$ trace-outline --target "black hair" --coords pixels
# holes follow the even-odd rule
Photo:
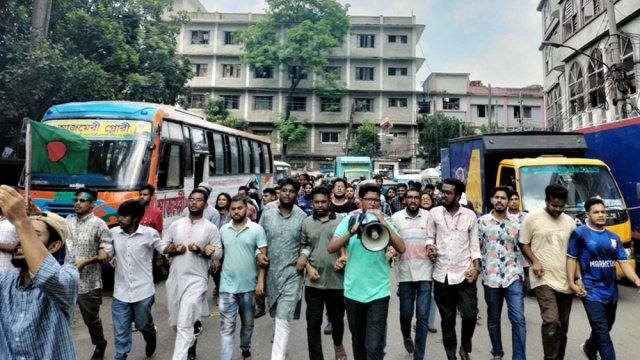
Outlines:
[[[402,187],[403,188],[406,190],[408,189],[408,185],[404,183],[399,183],[396,187],[397,189],[398,187],[398,189]]]
[[[52,243],[56,241],[62,241],[62,239],[60,235],[55,228],[54,228],[46,222],[42,221],[46,226],[47,231],[49,232],[49,236],[47,246]]]
[[[309,185],[313,188],[314,187],[313,183],[309,182],[307,182],[303,184],[303,187],[307,187],[305,186]]]
[[[156,190],[154,186],[150,184],[145,184],[139,191],[148,190],[151,196],[153,196]]]
[[[328,187],[324,186],[318,186],[313,189],[310,195],[311,195],[312,199],[316,194],[326,195],[329,199],[331,196],[331,192]]]
[[[348,182],[346,186],[347,190],[349,188],[353,188],[355,187],[351,184],[349,183]]]
[[[194,193],[198,193],[204,195],[204,199],[205,203],[208,202],[209,195],[207,190],[202,188],[196,188],[192,190],[189,196],[189,199]]]
[[[425,190],[435,190],[435,185],[430,183],[425,186]]]
[[[243,191],[244,191],[248,194],[249,194],[249,190],[250,190],[248,186],[240,186],[239,185],[238,192]]]
[[[281,185],[281,188],[285,186],[286,185],[291,185],[294,189],[296,193],[300,191],[300,188],[301,186],[299,181],[293,178],[286,178]]]
[[[407,195],[409,191],[413,191],[419,193],[417,194],[421,194],[420,190],[415,187],[411,186],[413,187],[408,187],[406,191],[406,193]],[[407,196],[406,194],[405,197]]]
[[[242,202],[246,207],[248,204],[247,197],[242,195],[236,195],[231,198],[230,203],[235,202]]]
[[[141,204],[138,200],[130,199],[122,203],[118,208],[117,214],[121,216],[131,216],[136,224],[139,224],[142,219],[144,215],[145,210],[145,206]]]
[[[269,194],[273,195],[271,196],[276,196],[277,194],[275,189],[270,187],[268,188],[263,189],[263,195],[268,193]]]
[[[495,186],[490,192],[490,198],[492,198],[494,197],[496,193],[501,191],[505,192],[507,199],[510,199],[513,192],[512,188],[508,186]]]
[[[220,192],[216,198],[216,202],[213,206],[217,209],[215,210],[220,210],[220,209],[217,204],[217,201],[221,196],[226,198],[227,202],[227,206],[226,208],[228,211],[231,201],[231,197],[228,193],[224,192]]]
[[[456,195],[462,195],[463,192],[464,194],[465,189],[465,185],[459,180],[455,178],[447,178],[443,180],[442,184],[454,185],[454,191]]]
[[[549,201],[552,199],[557,199],[566,201],[568,198],[568,190],[563,186],[559,184],[550,184],[552,185],[548,185],[545,189],[545,201]]]
[[[332,181],[332,187],[335,187],[338,182],[342,182],[344,185],[346,189],[348,184],[347,181],[345,179],[341,178],[337,178]]]
[[[520,196],[518,192],[514,190],[512,190],[512,192],[510,196],[508,197],[510,198],[514,196],[514,195],[518,197],[519,200],[520,198]]]
[[[78,189],[74,192],[75,197],[76,196],[82,193],[86,193],[90,195],[92,197],[91,201],[96,201],[98,197],[98,193],[95,190],[88,188],[83,187]]]
[[[606,207],[603,200],[598,198],[590,198],[584,203],[584,207],[587,212],[589,212],[592,206],[595,205],[600,204]]]
[[[380,188],[374,184],[368,184],[370,183],[359,186],[358,195],[360,198],[364,198],[365,193],[374,192],[380,195]]]

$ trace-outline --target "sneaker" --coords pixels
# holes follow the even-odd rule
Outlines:
[[[103,344],[97,345],[91,358],[91,360],[103,360],[104,358],[105,350],[107,345],[107,341],[106,340]]]
[[[325,326],[323,331],[325,335],[328,335],[332,333],[332,325],[329,321],[326,326]]]
[[[195,340],[194,344],[188,349],[188,353],[187,360],[195,360],[196,358],[196,352],[197,340]]]
[[[404,346],[407,352],[409,353],[413,353],[414,351],[414,344],[411,338],[412,337],[405,337],[404,340]]]
[[[194,324],[194,336],[197,337],[201,334],[203,328],[202,324],[200,320],[197,320]]]
[[[433,333],[437,333],[437,328],[433,327],[429,327],[428,330],[428,332]]]
[[[580,348],[583,354],[590,360],[598,360],[602,359],[598,356],[597,352],[593,352],[588,349],[585,342],[580,345]]]
[[[459,348],[459,352],[460,358],[462,360],[470,360],[470,355],[461,347]]]
[[[252,360],[252,355],[250,351],[248,350],[243,350],[242,353],[242,360]]]
[[[146,343],[145,350],[146,357],[150,357],[155,353],[156,347],[156,330],[154,329],[153,335],[150,337]]]

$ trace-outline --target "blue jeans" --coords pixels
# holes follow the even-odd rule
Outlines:
[[[526,359],[526,323],[524,313],[524,282],[519,278],[506,288],[491,288],[485,285],[484,290],[485,300],[487,304],[487,325],[492,348],[491,352],[493,356],[503,357],[504,355],[501,338],[501,316],[504,299],[507,303],[508,313],[508,317],[511,323],[513,355],[513,360],[522,360]]]
[[[411,326],[415,304],[416,320],[417,318],[415,341],[415,349],[413,355],[413,360],[422,360],[424,356],[428,331],[428,327],[429,313],[431,301],[432,285],[432,281],[418,281],[414,282],[399,282],[398,287],[398,291],[400,307],[400,326],[403,338],[411,338]]]
[[[239,314],[241,322],[240,341],[240,349],[243,351],[249,351],[251,346],[251,341],[254,325],[255,291],[235,294],[220,292],[219,297],[220,327],[221,339],[220,360],[231,360],[233,355],[237,314]]]
[[[585,343],[585,347],[592,353],[598,351],[602,360],[616,360],[615,352],[610,335],[610,331],[615,321],[617,305],[615,302],[609,303],[596,302],[583,299],[583,304],[587,314],[592,331],[590,337]]]
[[[430,298],[429,314],[428,321],[428,327],[431,328],[435,328],[436,317],[436,313],[437,307],[433,293],[431,291]]]
[[[154,323],[151,313],[151,308],[154,303],[155,299],[154,295],[140,301],[132,303],[123,302],[115,298],[112,301],[112,315],[115,343],[115,354],[114,359],[118,360],[126,358],[131,349],[132,343],[132,329],[131,324],[133,320],[136,327],[141,333],[146,341],[156,336]]]
[[[345,307],[350,331],[352,335],[352,344],[354,360],[382,360],[384,356],[385,337],[389,302],[389,296],[366,303],[359,302],[345,297]]]

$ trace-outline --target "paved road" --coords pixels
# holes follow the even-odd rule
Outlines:
[[[612,332],[618,359],[640,359],[639,321],[640,297],[634,288],[621,287],[617,321]],[[175,337],[173,331],[168,327],[166,304],[166,295],[164,283],[157,283],[156,303],[153,308],[154,319],[158,330],[158,347],[154,359],[171,359]],[[204,332],[199,339],[198,352],[198,359],[219,359],[219,320],[214,300],[209,296],[212,316],[203,320]],[[581,302],[575,299],[572,310],[567,355],[567,360],[586,359],[579,351],[579,346],[587,336],[590,328]],[[541,322],[537,303],[534,298],[529,297],[524,300],[528,327],[527,352],[530,359],[542,359],[540,328]],[[410,360],[411,356],[403,348],[398,317],[398,298],[392,295],[388,319],[389,329],[388,334],[387,359],[398,360]],[[251,351],[255,360],[266,360],[270,357],[272,328],[270,317],[266,316],[256,320]],[[490,359],[490,344],[486,327],[486,307],[481,289],[479,289],[479,303],[481,318],[474,336],[472,359]],[[292,324],[288,360],[308,359],[306,340],[306,323],[302,318]],[[89,359],[93,351],[89,335],[76,308],[72,332],[79,360]],[[106,293],[101,311],[106,336],[109,342],[105,358],[112,358],[114,353],[111,314],[111,294]],[[427,359],[445,359],[440,332],[436,334],[429,334],[427,341]],[[145,359],[143,337],[138,333],[134,333],[132,350],[128,359]],[[507,319],[505,304],[502,317],[503,341],[507,360],[511,355],[510,326]],[[333,359],[333,350],[330,336],[323,335],[324,354],[327,359]],[[350,357],[351,353],[350,334],[347,328],[344,342]],[[237,347],[233,359],[242,358]],[[237,330],[236,347],[240,343]],[[397,286],[392,284],[393,290]]]

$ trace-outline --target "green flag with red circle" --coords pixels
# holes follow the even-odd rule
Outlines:
[[[31,173],[47,173],[73,175],[81,175],[87,173],[87,169],[89,153],[89,145],[86,139],[65,129],[59,128],[42,123],[31,121]]]

